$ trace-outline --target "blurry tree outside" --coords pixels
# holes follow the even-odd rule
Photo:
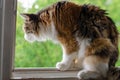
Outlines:
[[[56,63],[57,62],[61,60],[62,56],[62,50],[59,44],[54,44],[54,43],[50,41],[44,42],[38,42],[30,43],[26,41],[25,42],[24,36],[23,29],[22,31],[23,20],[21,16],[20,17],[20,13],[35,13],[48,6],[58,1],[59,0],[35,0],[35,1],[31,7],[26,9],[22,4],[20,1],[18,1],[17,12],[16,30],[16,41],[15,62],[14,66],[17,67],[54,67]],[[107,10],[107,13],[109,13],[109,15],[113,20],[116,24],[117,27],[120,33],[120,9],[120,4],[119,6],[120,0],[70,0],[78,4],[92,4],[98,6],[103,9]],[[116,65],[116,66],[120,66],[120,58],[119,60]],[[120,46],[119,44],[119,48],[120,50]]]

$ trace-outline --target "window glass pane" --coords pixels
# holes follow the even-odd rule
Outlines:
[[[54,67],[56,63],[56,62],[61,60],[62,54],[61,48],[58,44],[54,44],[50,41],[44,42],[37,42],[31,43],[27,42],[24,38],[24,33],[22,29],[23,24],[24,20],[23,19],[20,15],[20,13],[33,13],[37,12],[41,9],[45,7],[54,2],[57,2],[53,0],[48,1],[50,0],[37,0],[39,1],[33,0],[18,0],[17,15],[17,20],[16,37],[16,46],[15,63],[15,67]]]
[[[44,8],[52,4],[53,3],[57,2],[59,0],[18,0],[17,13],[16,36],[16,47],[15,58],[15,62],[14,66],[17,67],[54,67],[58,61],[60,61],[62,57],[62,50],[60,46],[60,45],[52,43],[51,41],[43,42],[37,42],[31,43],[27,42],[24,38],[24,34],[22,28],[22,26],[24,21],[22,17],[21,18],[20,13],[35,13]],[[119,4],[119,0],[73,0],[73,2],[80,4],[93,4],[99,6],[103,9],[106,9],[109,14],[109,15],[115,22],[119,31],[120,31],[120,18],[118,16],[120,13],[120,9],[119,11],[120,6]],[[120,66],[120,59],[117,64],[117,66]],[[120,45],[119,48],[120,50]]]

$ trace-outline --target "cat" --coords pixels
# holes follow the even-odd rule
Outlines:
[[[80,79],[95,79],[103,77],[104,79],[107,75],[107,73],[110,68],[115,66],[115,64],[118,58],[118,32],[114,23],[110,17],[108,17],[106,11],[96,6],[92,5],[88,5],[84,4],[85,5],[79,5],[75,3],[67,1],[59,1],[48,7],[44,9],[39,11],[39,12],[34,14],[26,13],[21,14],[24,18],[24,28],[23,26],[24,33],[24,37],[28,42],[41,41],[52,40],[53,42],[58,43],[60,44],[63,50],[63,57],[61,61],[56,64],[56,68],[62,71],[64,71],[70,69],[71,67],[75,67],[75,68],[80,70],[76,76]]]

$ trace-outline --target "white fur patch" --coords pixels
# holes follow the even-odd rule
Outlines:
[[[67,69],[71,68],[71,63],[72,65],[73,61],[76,57],[76,53],[71,53],[73,54],[63,54],[63,58],[61,62],[59,62],[56,64],[56,68],[63,71],[65,70],[69,70]]]
[[[34,42],[36,39],[34,35],[35,34],[30,33],[29,34],[25,34],[24,36],[25,40],[29,41],[30,42]]]
[[[78,54],[78,57],[84,57],[85,56],[85,51],[87,46],[89,46],[89,41],[90,41],[90,39],[83,39],[83,40],[78,41],[79,42],[79,46],[80,46],[79,52],[78,52],[79,54]],[[78,40],[78,39],[77,39]]]
[[[57,69],[64,71],[65,70],[69,70],[67,69],[71,68],[71,63],[72,65],[74,58],[75,60],[77,56],[77,52],[69,54],[67,53],[66,52],[64,47],[62,47],[63,49],[63,56],[62,61],[57,63],[56,66]]]
[[[56,30],[53,22],[51,22],[51,26],[50,26],[45,29],[44,26],[40,28],[40,33],[38,37],[37,36],[37,41],[42,41],[51,40],[55,42],[59,42],[57,40],[57,31]],[[41,27],[41,24],[40,25]]]
[[[84,39],[80,40],[78,37],[77,40],[79,44],[80,47],[78,53],[77,62],[76,66],[77,65],[76,67],[81,68],[79,69],[83,68],[83,61],[85,57],[85,51],[87,46],[89,46],[89,43],[90,39]]]

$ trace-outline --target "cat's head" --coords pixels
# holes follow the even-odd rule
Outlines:
[[[34,14],[28,14],[24,13],[22,14],[21,14],[24,19],[23,32],[24,30],[24,37],[27,41],[32,42],[36,41],[36,39],[40,32],[39,28],[40,28],[38,24],[39,23],[39,19],[38,15]]]
[[[51,11],[50,10],[52,9],[47,9],[49,10],[45,10],[38,12],[40,13],[34,14],[27,14],[25,13],[21,14],[24,19],[24,24],[23,28],[25,35],[24,36],[27,41],[32,42],[37,40],[38,41],[44,41],[48,39],[46,38],[52,37],[50,35],[53,30],[51,30],[51,26],[53,26],[51,15]]]

